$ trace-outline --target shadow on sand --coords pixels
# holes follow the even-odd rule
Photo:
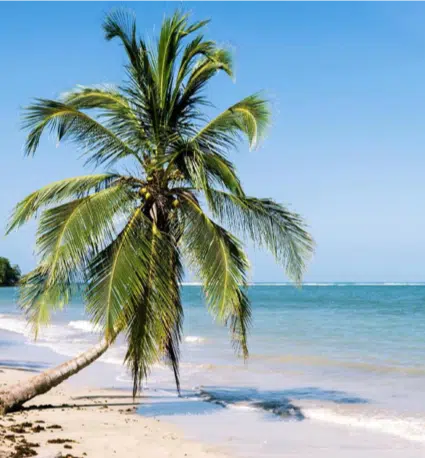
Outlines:
[[[305,416],[296,402],[305,400],[331,402],[338,404],[367,404],[368,400],[340,390],[330,390],[317,387],[305,387],[282,390],[262,390],[245,387],[201,386],[195,391],[184,391],[181,397],[174,396],[175,390],[161,390],[165,395],[151,395],[148,391],[142,396],[133,397],[129,394],[100,394],[74,397],[71,401],[77,401],[75,404],[39,405],[34,405],[24,408],[24,410],[43,409],[90,408],[125,407],[134,409],[142,415],[151,417],[164,416],[197,415],[210,414],[230,406],[247,408],[268,414],[272,414],[282,419],[295,420],[304,420]],[[0,360],[0,367],[36,372],[46,369],[49,364],[25,361]],[[79,401],[90,401],[84,403]]]
[[[254,388],[238,387],[231,387],[204,386],[199,388],[197,394],[185,393],[182,397],[171,400],[168,396],[154,397],[138,408],[138,412],[145,416],[163,416],[211,414],[216,411],[229,406],[247,408],[268,414],[272,414],[282,419],[301,421],[305,419],[302,409],[296,405],[296,401],[311,400],[330,402],[338,404],[367,404],[369,400],[355,396],[343,391],[322,389],[317,387],[307,387],[282,390],[259,390]]]
[[[31,372],[38,372],[49,368],[51,365],[46,363],[29,361],[9,360],[0,360],[0,368],[9,369],[19,370]]]

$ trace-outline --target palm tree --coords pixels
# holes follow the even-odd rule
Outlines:
[[[0,398],[3,412],[14,410],[30,399],[51,389],[101,356],[120,334],[125,336],[127,347],[125,361],[132,373],[134,395],[154,362],[165,359],[172,368],[179,389],[179,348],[182,331],[183,311],[180,294],[183,259],[201,281],[209,310],[218,321],[229,326],[232,340],[238,354],[248,357],[247,336],[251,315],[246,289],[249,264],[240,241],[232,232],[271,251],[292,279],[299,282],[314,245],[300,216],[272,200],[246,196],[228,154],[244,136],[252,149],[257,145],[269,121],[268,103],[258,94],[250,95],[209,120],[201,109],[209,104],[203,91],[209,80],[220,71],[232,77],[232,60],[229,52],[203,36],[200,31],[209,21],[189,23],[188,17],[178,12],[164,20],[156,46],[149,46],[137,35],[135,20],[131,14],[118,10],[107,16],[103,26],[107,40],[119,39],[127,55],[127,81],[120,87],[79,87],[55,100],[37,99],[26,111],[26,155],[35,154],[44,131],[54,132],[59,141],[67,140],[75,143],[87,157],[87,163],[107,170],[112,166],[134,172],[101,173],[61,180],[32,193],[16,206],[6,232],[16,229],[41,211],[37,236],[39,265],[23,278],[20,290],[20,305],[37,334],[40,326],[49,322],[51,310],[65,307],[71,297],[73,285],[83,283],[87,312],[93,323],[103,330],[103,340],[93,349],[10,390]]]

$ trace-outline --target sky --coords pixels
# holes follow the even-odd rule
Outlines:
[[[139,31],[154,38],[164,16],[178,7],[191,12],[194,20],[210,18],[206,36],[230,48],[235,55],[236,81],[219,75],[206,91],[218,111],[254,92],[264,90],[272,105],[273,122],[259,150],[251,151],[243,144],[231,157],[237,166],[247,193],[260,197],[271,197],[303,215],[317,244],[316,252],[305,276],[305,281],[410,282],[425,281],[425,28],[425,3],[354,3],[178,2],[131,3],[124,5],[136,12]],[[123,79],[124,53],[117,42],[105,42],[101,25],[105,13],[123,4],[108,2],[78,3],[39,3],[1,2],[0,15],[3,19],[0,34],[0,157],[1,161],[0,238],[0,256],[7,256],[25,272],[35,266],[35,221],[5,238],[3,229],[15,204],[29,193],[53,181],[88,173],[73,146],[64,144],[57,148],[53,139],[44,138],[35,158],[24,158],[25,133],[21,128],[22,109],[35,97],[54,98],[78,84],[120,83]],[[249,246],[253,281],[287,281],[285,275],[270,256]]]

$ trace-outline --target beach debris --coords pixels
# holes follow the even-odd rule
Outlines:
[[[32,425],[32,423],[30,422],[25,422],[21,423],[21,426],[24,428],[31,427]]]
[[[57,439],[49,439],[47,442],[51,444],[61,444],[72,443],[76,443],[76,441],[71,439],[55,438]]]
[[[21,442],[23,444],[24,444],[29,447],[36,447],[34,448],[40,447],[40,443],[28,442],[24,437]]]
[[[10,458],[21,458],[25,457],[36,456],[37,454],[36,450],[33,449],[41,446],[40,445],[39,443],[35,443],[29,442],[23,437],[21,439],[20,437],[20,442],[15,445],[14,451],[10,456]]]
[[[32,425],[32,423],[28,422],[24,422],[20,424],[13,425],[9,427],[10,431],[21,434],[27,432],[27,428],[30,428]]]
[[[54,458],[81,458],[77,456],[75,456],[73,455],[68,453],[65,455],[64,456],[61,452],[57,454]],[[84,452],[83,455],[86,455]]]
[[[37,452],[33,449],[24,443],[15,446],[15,451],[11,456],[10,458],[21,458],[35,456],[37,455]]]

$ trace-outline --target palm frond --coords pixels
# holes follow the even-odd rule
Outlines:
[[[203,190],[208,198],[209,188],[216,185],[221,186],[236,194],[244,194],[243,189],[233,164],[220,154],[210,149],[206,151],[202,150],[196,142],[189,142],[179,141],[174,144],[173,152],[169,161],[169,170],[177,170],[182,174],[183,178],[198,190]]]
[[[143,132],[143,136],[151,139],[155,138],[157,142],[162,134],[160,121],[161,117],[159,97],[155,69],[157,67],[153,53],[148,47],[143,39],[137,36],[137,33],[134,15],[127,11],[122,9],[118,9],[106,16],[103,27],[105,32],[105,36],[108,41],[118,37],[125,49],[129,62],[126,67],[130,81],[124,88],[124,92],[131,101]]]
[[[215,47],[209,51],[207,56],[198,60],[192,67],[187,76],[184,84],[181,84],[179,92],[176,86],[175,95],[175,100],[172,113],[170,117],[174,124],[177,124],[177,119],[181,119],[180,123],[185,122],[191,126],[190,130],[194,131],[193,121],[204,117],[199,114],[199,106],[205,105],[209,105],[202,92],[211,78],[215,76],[218,72],[223,71],[230,76],[233,76],[233,65],[231,53],[223,48]]]
[[[145,218],[139,207],[133,214],[115,240],[91,260],[87,276],[88,287],[86,292],[87,302],[87,309],[94,323],[104,329],[105,336],[109,339],[115,338],[117,324],[123,321],[122,315],[123,310],[134,297],[143,297],[145,285],[144,280],[148,273],[149,257],[149,243],[142,237],[143,233],[141,228],[146,224]]]
[[[70,289],[63,285],[55,285],[47,287],[49,275],[49,269],[47,265],[39,264],[36,268],[21,278],[19,292],[18,304],[31,326],[35,339],[37,339],[40,327],[41,326],[48,323],[52,312],[63,308],[69,301],[71,294]]]
[[[59,203],[59,202],[73,198],[81,198],[91,192],[96,192],[114,185],[120,179],[120,175],[104,173],[100,174],[75,177],[58,181],[50,184],[30,194],[16,206],[11,216],[7,229],[7,234],[24,224],[37,214],[39,210],[50,205]]]
[[[160,107],[163,108],[172,89],[174,73],[174,66],[179,53],[179,46],[182,39],[186,34],[187,22],[187,15],[182,15],[178,10],[175,14],[168,18],[166,17],[162,23],[161,30],[158,42],[156,60],[157,64],[156,69],[156,83],[158,88]]]
[[[245,291],[247,284],[246,274],[249,267],[248,261],[239,241],[223,228],[212,221],[202,210],[198,203],[186,193],[180,195],[183,202],[181,208],[183,215],[185,227],[182,239],[183,250],[192,268],[201,279],[209,309],[219,321],[230,326],[233,342],[236,350],[246,358],[248,354],[247,341],[247,331],[250,324],[251,316],[250,303]]]
[[[152,364],[159,361],[165,353],[171,363],[175,374],[177,387],[179,387],[178,372],[178,347],[181,337],[182,310],[180,300],[179,284],[181,279],[181,267],[177,257],[176,248],[142,212],[139,207],[134,213],[117,238],[93,259],[89,267],[87,294],[87,309],[95,324],[102,327],[107,338],[113,340],[118,332],[125,332],[128,347],[125,359],[133,375],[134,395],[139,390],[142,379],[146,377]],[[171,261],[175,264],[172,270],[169,265]]]
[[[36,245],[42,262],[49,265],[49,284],[63,283],[66,276],[75,271],[81,266],[87,265],[94,253],[116,238],[121,219],[125,219],[133,209],[133,196],[125,185],[111,187],[90,195],[44,211],[40,219],[37,235]]]
[[[170,253],[169,265],[170,273],[169,294],[172,299],[175,312],[174,321],[171,326],[164,323],[163,325],[166,330],[165,351],[165,357],[166,361],[173,371],[177,390],[180,395],[180,374],[179,370],[180,356],[180,344],[182,339],[184,314],[180,294],[180,286],[183,276],[183,267],[180,258],[180,252],[176,246]]]
[[[85,87],[81,86],[72,91],[62,94],[61,99],[65,104],[73,107],[78,110],[86,110],[93,109],[100,112],[99,118],[105,121],[105,126],[122,139],[135,151],[142,150],[146,147],[147,135],[136,113],[136,108],[126,96],[119,90],[109,86]]]
[[[130,61],[135,65],[137,65],[139,54],[139,49],[137,41],[135,15],[130,11],[120,8],[119,8],[106,15],[103,25],[104,33],[105,31],[105,37],[108,41],[115,38],[119,38],[125,49]]]
[[[56,133],[57,141],[68,139],[74,142],[84,154],[88,155],[87,163],[102,164],[111,164],[119,159],[130,156],[138,157],[136,152],[122,139],[109,128],[87,114],[71,105],[54,100],[42,99],[36,99],[34,104],[26,108],[24,128],[29,129],[25,150],[27,155],[34,154],[39,144],[42,134],[47,128],[51,133]]]
[[[70,105],[79,110],[92,108],[97,109],[106,110],[110,109],[115,110],[122,109],[132,111],[128,100],[122,95],[120,91],[110,86],[97,86],[93,87],[77,86],[74,90],[66,92],[61,95],[61,99],[65,104]],[[134,112],[130,114],[134,117]]]
[[[207,58],[213,55],[216,49],[216,45],[214,41],[204,40],[204,36],[199,35],[188,44],[184,49],[176,78],[175,89],[182,90],[182,85],[193,69],[199,57]]]
[[[299,283],[306,268],[307,262],[311,257],[314,250],[314,242],[308,232],[304,221],[300,215],[269,199],[262,199],[240,195],[236,195],[216,190],[210,190],[210,198],[214,205],[210,207],[214,214],[230,228],[242,236],[252,240],[261,247],[268,249],[273,255],[278,263],[284,267],[289,278]]]
[[[126,329],[127,351],[125,359],[133,375],[133,396],[140,388],[142,380],[148,375],[151,365],[158,360],[165,354],[170,360],[175,373],[177,387],[179,388],[178,371],[178,359],[179,355],[177,349],[181,336],[182,309],[180,303],[179,280],[182,273],[170,268],[170,262],[176,259],[176,248],[167,234],[160,232],[156,224],[152,222],[150,232],[145,232],[144,239],[150,244],[147,253],[146,266],[147,270],[143,276],[144,282],[144,289],[142,294],[134,295],[124,309],[123,313],[126,321]]]
[[[23,278],[19,305],[23,309],[37,337],[40,326],[48,323],[51,311],[62,307],[67,304],[72,294],[73,285],[84,280],[83,275],[84,269],[94,254],[115,237],[117,222],[114,218],[119,214],[125,214],[131,201],[131,197],[124,186],[115,186],[45,211],[41,217],[37,235],[37,246],[41,259],[39,267]]]
[[[217,116],[206,125],[194,136],[192,140],[202,144],[204,148],[221,149],[225,151],[229,148],[235,146],[235,141],[239,139],[242,134],[246,136],[249,142],[250,148],[255,148],[264,134],[265,130],[269,123],[270,116],[267,102],[256,93],[235,104]]]

